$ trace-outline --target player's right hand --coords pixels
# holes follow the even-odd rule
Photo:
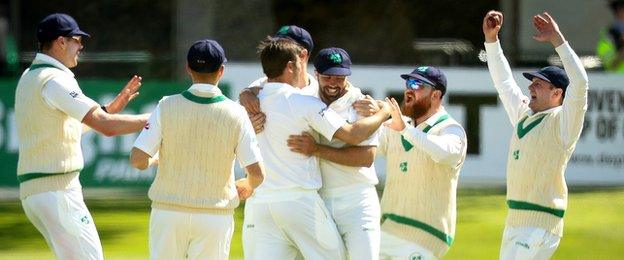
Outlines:
[[[244,200],[248,198],[252,195],[254,190],[251,186],[247,178],[243,178],[236,181],[235,184],[237,190],[238,196],[240,200]]]
[[[261,112],[253,114],[248,114],[249,117],[251,121],[255,133],[258,134],[264,130],[264,126],[266,118],[265,114]]]
[[[503,15],[500,11],[491,10],[484,16],[482,27],[486,42],[490,43],[498,41],[498,34],[503,24]]]

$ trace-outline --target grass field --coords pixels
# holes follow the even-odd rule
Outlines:
[[[553,259],[624,259],[624,189],[584,192],[574,192],[570,194],[569,206],[566,213],[564,237]],[[458,201],[458,225],[454,244],[445,259],[497,259],[501,234],[506,213],[504,195],[501,191],[481,190],[460,190]],[[149,202],[144,198],[119,200],[88,200],[87,204],[96,222],[104,250],[104,254],[107,259],[148,259],[147,239],[149,212]],[[42,238],[24,215],[19,201],[0,201],[0,259],[53,259],[53,256]],[[241,233],[242,215],[242,206],[236,213],[236,226],[231,251],[231,259],[242,259]]]

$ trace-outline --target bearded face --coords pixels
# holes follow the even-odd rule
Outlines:
[[[432,105],[431,101],[433,89],[429,88],[421,88],[419,89],[406,89],[404,93],[404,97],[402,107],[402,113],[407,116],[415,120],[421,117],[427,113],[430,109]]]

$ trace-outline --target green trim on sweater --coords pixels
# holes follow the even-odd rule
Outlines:
[[[73,173],[80,172],[81,168],[77,170],[68,172],[58,173],[31,173],[21,174],[17,176],[17,179],[19,183],[22,183],[30,180],[39,178],[52,176],[57,175],[68,174]]]
[[[391,213],[384,213],[382,216],[382,222],[387,219],[391,220],[398,223],[410,226],[420,229],[440,239],[449,246],[451,246],[453,242],[453,238],[442,231],[437,229],[434,227],[420,221],[402,216]]]
[[[551,208],[547,207],[536,204],[523,201],[507,200],[507,204],[510,209],[523,210],[527,210],[538,211],[548,213],[554,215],[558,217],[563,218],[565,211],[566,210]]]
[[[538,116],[539,118],[527,125],[526,128],[523,125],[528,116],[526,116],[518,123],[517,130],[517,134],[519,139],[520,139],[530,132],[533,128],[540,124],[546,115],[547,114],[543,114],[540,116]]]
[[[215,103],[223,101],[227,99],[225,96],[221,95],[216,96],[208,98],[209,97],[203,97],[197,96],[193,94],[187,90],[187,91],[182,92],[181,95],[190,101],[201,104],[208,104]]]

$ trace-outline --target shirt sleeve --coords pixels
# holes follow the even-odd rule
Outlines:
[[[42,95],[47,104],[54,108],[58,109],[70,116],[80,121],[81,121],[92,108],[100,106],[97,102],[86,96],[83,93],[75,79],[71,77],[55,77],[47,82],[42,89]]]
[[[388,131],[392,131],[383,126],[382,125],[378,131],[378,141],[379,141],[377,149],[377,153],[378,153],[384,156],[387,156],[388,138]]]
[[[466,147],[466,135],[464,131],[460,126],[454,125],[450,125],[441,130],[440,135],[435,135],[426,133],[410,125],[408,125],[402,134],[405,139],[417,147],[429,154],[434,161],[454,167],[458,165],[462,161]]]
[[[152,113],[149,118],[148,121],[136,140],[133,146],[141,150],[146,153],[152,157],[157,153],[160,148],[162,141],[162,131],[160,113],[160,103]]]
[[[239,119],[241,120],[241,125],[238,142],[235,151],[236,156],[242,168],[243,168],[257,162],[261,162],[262,158],[260,152],[259,147],[254,130],[252,124],[243,108],[241,108]]]
[[[570,79],[570,83],[566,91],[561,113],[562,113],[560,127],[561,139],[565,148],[569,148],[579,137],[582,129],[585,113],[587,109],[588,83],[588,76],[579,58],[572,49],[567,41],[565,43],[555,48],[561,59],[565,70]]]
[[[492,80],[510,120],[511,124],[515,125],[519,119],[520,115],[528,110],[529,98],[523,94],[513,77],[511,69],[509,64],[503,53],[503,51],[500,45],[500,41],[492,43],[484,43],[487,55],[487,64]]]
[[[335,133],[338,129],[347,123],[345,119],[318,99],[313,97],[298,95],[296,94],[294,98],[290,100],[291,102],[291,108],[293,108],[295,114],[302,114],[310,126],[311,127],[320,134],[324,136],[328,140],[332,140]]]

